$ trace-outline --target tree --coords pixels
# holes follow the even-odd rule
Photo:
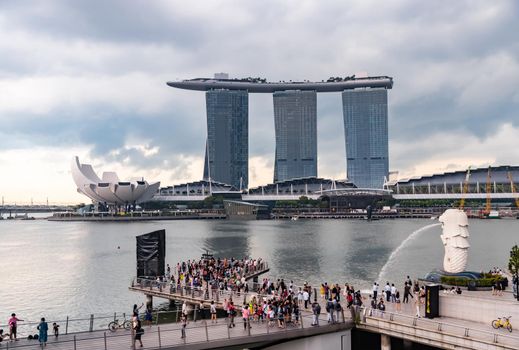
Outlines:
[[[516,245],[514,245],[511,250],[510,253],[510,257],[508,265],[508,268],[510,272],[514,277],[515,291],[517,300],[519,301],[519,247]]]

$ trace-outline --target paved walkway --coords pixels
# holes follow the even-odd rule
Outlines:
[[[433,331],[437,331],[475,339],[491,343],[497,343],[506,345],[519,350],[519,335],[515,333],[511,333],[504,329],[493,329],[490,322],[486,323],[475,322],[448,317],[439,317],[432,319],[424,318],[425,312],[425,306],[421,304],[420,309],[421,318],[415,318],[416,308],[413,298],[408,304],[401,303],[401,310],[397,312],[395,303],[386,303],[386,312],[382,314],[380,311],[373,312],[373,318],[382,318],[393,322],[425,329]],[[463,291],[464,297],[474,297],[493,300],[499,298],[511,302],[513,301],[513,296],[504,294],[502,297],[498,296],[492,296],[490,292],[469,292]],[[367,317],[366,324],[369,324],[370,317]],[[365,313],[369,316],[369,310]],[[517,328],[519,332],[519,323]]]
[[[233,329],[227,326],[228,319],[219,319],[217,323],[213,323],[209,320],[190,322],[187,327],[185,339],[181,338],[181,327],[180,323],[165,324],[160,326],[144,327],[145,333],[142,337],[143,349],[168,348],[180,347],[185,345],[203,343],[207,343],[207,348],[211,348],[211,344],[221,341],[240,341],[244,343],[256,341],[267,341],[271,336],[283,334],[283,337],[299,331],[305,331],[311,328],[314,333],[324,333],[353,327],[351,320],[346,319],[346,323],[335,325],[329,325],[326,321],[326,314],[321,314],[319,327],[311,327],[311,316],[308,312],[304,312],[302,325],[291,325],[286,328],[278,328],[276,324],[268,326],[267,322],[251,322],[251,329],[244,329],[242,317],[236,317],[235,321],[236,325]],[[99,331],[60,335],[58,339],[51,335],[47,344],[46,349],[66,350],[77,349],[115,350],[132,348],[132,332],[120,329],[115,332]],[[40,349],[38,341],[24,339],[14,342],[1,342],[0,349]],[[137,349],[141,348],[137,342]]]

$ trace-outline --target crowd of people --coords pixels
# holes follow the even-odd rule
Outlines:
[[[179,288],[197,288],[210,290],[213,295],[219,290],[222,291],[227,290],[241,292],[241,291],[248,292],[249,287],[245,280],[246,276],[264,268],[264,261],[260,258],[256,259],[244,258],[246,259],[224,258],[225,259],[211,257],[198,260],[190,260],[177,263],[173,269],[167,263],[165,278],[159,278],[159,282],[167,281]]]
[[[412,281],[409,276],[407,276],[404,285],[403,297],[401,300],[401,294],[399,289],[393,284],[388,281],[382,290],[377,282],[374,282],[372,289],[372,294],[370,295],[371,303],[371,313],[376,314],[377,313],[382,316],[386,310],[387,303],[393,303],[397,312],[401,312],[401,303],[410,303],[410,298],[414,300],[416,311],[416,317],[421,317],[420,312],[420,306],[425,303],[425,287],[419,285],[418,281]]]

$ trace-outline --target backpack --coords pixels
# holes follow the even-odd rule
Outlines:
[[[315,308],[317,316],[318,315],[319,315],[321,311],[321,307],[318,303]]]

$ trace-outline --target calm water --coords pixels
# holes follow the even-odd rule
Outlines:
[[[10,313],[15,312],[28,320],[36,320],[43,314],[50,318],[128,311],[134,303],[140,303],[144,299],[141,295],[129,292],[127,288],[135,271],[135,236],[165,227],[167,236],[166,261],[172,265],[181,260],[200,257],[206,249],[218,256],[237,257],[249,256],[265,258],[271,265],[271,276],[292,279],[298,284],[306,280],[313,285],[323,282],[349,282],[360,288],[369,288],[375,279],[381,284],[388,280],[401,283],[406,275],[423,276],[432,269],[440,267],[443,257],[443,247],[440,240],[441,227],[432,227],[408,238],[415,231],[434,222],[430,220],[391,220],[368,222],[358,220],[270,221],[233,222],[229,221],[182,221],[135,223],[56,223],[39,220],[33,221],[4,221],[0,222],[0,323],[5,323]],[[519,242],[519,220],[471,220],[470,225],[470,240],[469,269],[477,271],[495,266],[505,267],[511,245]]]

